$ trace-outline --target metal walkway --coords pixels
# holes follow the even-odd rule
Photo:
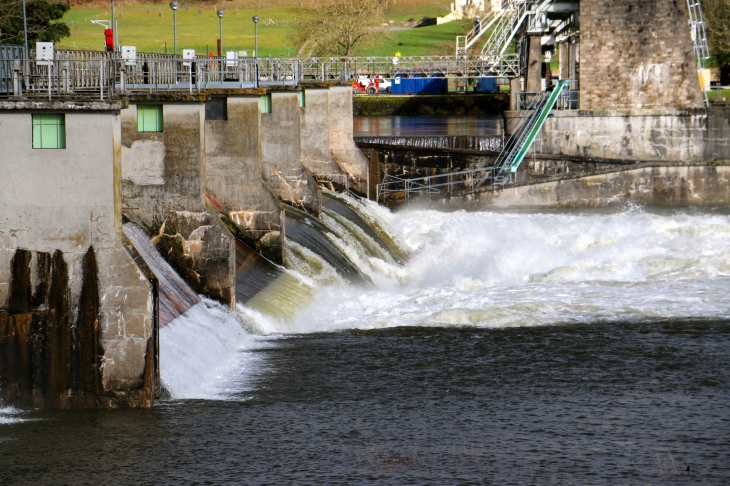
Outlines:
[[[519,61],[516,55],[497,62],[487,62],[477,57],[433,56],[311,58],[242,58],[236,59],[200,57],[185,60],[180,56],[140,53],[133,59],[122,58],[117,52],[55,50],[54,60],[36,61],[34,50],[29,53],[30,59],[23,59],[17,49],[0,58],[0,98],[16,98],[40,96],[52,99],[93,97],[103,99],[136,92],[153,93],[172,90],[194,92],[209,89],[242,89],[275,86],[291,86],[321,83],[347,83],[362,76],[455,78],[508,77],[518,76],[520,71]]]
[[[561,98],[569,94],[570,80],[560,80],[552,92],[535,94],[523,114],[519,123],[519,127],[506,143],[493,166],[413,179],[405,179],[386,174],[382,183],[376,186],[378,201],[381,195],[392,193],[404,193],[407,201],[413,195],[432,195],[437,194],[444,197],[455,192],[474,192],[476,188],[490,185],[494,187],[514,182],[512,174],[516,173],[526,156],[533,146],[548,117],[553,111]]]

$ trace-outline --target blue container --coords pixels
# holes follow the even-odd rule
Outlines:
[[[477,78],[475,86],[475,92],[484,93],[497,92],[499,91],[499,87],[497,82],[497,78],[491,77],[480,77],[482,78]]]
[[[416,78],[401,78],[397,77],[392,80],[391,92],[394,94],[437,94],[449,91],[448,90],[448,81],[444,78],[424,78],[420,77]]]

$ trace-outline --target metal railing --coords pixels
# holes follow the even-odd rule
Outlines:
[[[445,195],[457,192],[474,193],[477,188],[490,185],[494,188],[515,182],[517,169],[534,142],[546,119],[555,107],[569,84],[569,80],[561,80],[551,93],[524,93],[524,98],[529,101],[521,116],[517,129],[504,145],[498,157],[491,166],[431,176],[426,176],[407,179],[386,174],[382,182],[376,186],[376,201],[380,200],[381,195],[403,193],[407,201],[413,195]]]
[[[409,200],[412,195],[435,195],[445,195],[460,191],[473,193],[478,187],[490,184],[494,186],[503,185],[513,182],[513,177],[512,173],[499,174],[499,168],[494,166],[430,176],[408,179],[394,176],[386,173],[382,183],[376,185],[376,201],[380,201],[382,195],[397,193],[403,193],[406,200]]]
[[[508,7],[509,17],[506,17],[508,21],[498,24],[496,30],[495,28],[482,49],[482,56],[499,56],[503,55],[525,18],[529,7],[532,1],[528,0],[510,0]]]
[[[32,62],[17,59],[13,60],[0,60],[0,85],[8,87],[7,91],[0,92],[0,96],[22,97],[27,96],[41,97],[50,99],[73,96],[78,97],[86,97],[91,96],[103,99],[115,96],[115,87],[113,67],[109,62],[102,60],[72,61],[62,60]]]
[[[140,54],[133,60],[119,58],[115,53],[87,51],[56,51],[53,61],[39,61],[35,59],[0,59],[0,97],[17,97],[45,95],[54,98],[89,96],[103,98],[141,90],[152,92],[167,90],[180,90],[197,91],[213,88],[251,88],[329,82],[347,82],[363,76],[408,77],[470,78],[493,76],[510,77],[517,76],[520,70],[518,55],[509,55],[493,59],[446,56],[316,58],[251,58],[233,59],[200,57],[186,60],[179,56],[152,54]]]
[[[578,109],[579,105],[580,92],[576,90],[571,90],[565,89],[560,94],[556,102],[554,109],[563,110],[573,110]],[[541,92],[523,92],[519,93],[519,111],[532,110],[531,106],[534,106],[534,101],[537,100],[547,99],[551,93],[547,91]]]

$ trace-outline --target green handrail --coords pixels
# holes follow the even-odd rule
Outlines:
[[[518,153],[510,163],[508,167],[505,167],[505,171],[516,172],[532,146],[538,134],[542,128],[547,118],[554,107],[561,93],[569,84],[571,80],[560,80],[552,92],[547,102],[544,106]]]

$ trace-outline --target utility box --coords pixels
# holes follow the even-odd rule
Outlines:
[[[54,46],[53,42],[36,42],[36,57],[37,65],[51,65],[54,58]]]
[[[187,67],[191,66],[191,61],[194,60],[195,56],[195,50],[193,49],[183,49],[182,54],[182,56],[185,61],[183,62],[183,66],[187,66]]]
[[[237,65],[238,55],[238,53],[234,51],[227,51],[226,54],[226,66],[229,67],[233,67]]]
[[[136,62],[136,46],[122,46],[121,51],[122,55],[122,59],[125,61],[125,65],[134,65]]]
[[[474,91],[480,93],[488,93],[499,92],[498,79],[494,77],[481,77],[477,78]]]

